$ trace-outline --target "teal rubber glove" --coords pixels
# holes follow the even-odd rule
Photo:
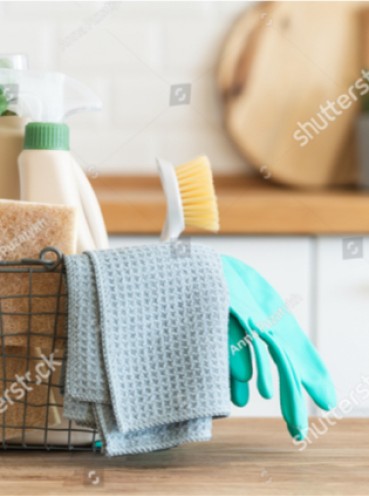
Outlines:
[[[230,295],[230,311],[229,332],[234,340],[239,336],[253,346],[258,373],[258,388],[263,397],[270,397],[272,392],[270,366],[266,364],[269,358],[265,356],[264,342],[277,367],[280,380],[280,402],[283,417],[292,436],[302,440],[308,431],[308,418],[305,399],[303,393],[303,387],[321,409],[328,410],[336,405],[335,390],[327,370],[313,346],[298,324],[295,318],[288,311],[279,316],[286,304],[268,282],[253,269],[242,262],[231,257],[222,256],[223,268]],[[244,404],[248,397],[247,374],[242,375],[242,369],[237,363],[245,359],[245,370],[250,369],[250,357],[244,353],[238,357],[230,353],[230,364],[232,399],[237,404]],[[272,325],[266,330],[263,325],[269,321]],[[234,329],[238,323],[237,334]]]
[[[234,315],[230,314],[228,331],[229,341],[229,351],[230,373],[232,402],[237,406],[241,407],[247,405],[249,398],[249,389],[248,385],[253,373],[252,360],[250,347],[253,348],[258,375],[257,380],[257,387],[262,397],[269,399],[273,396],[273,386],[270,366],[270,362],[265,344],[261,341],[253,338],[251,333],[246,333],[244,329],[238,320]]]
[[[249,397],[249,388],[248,383],[253,375],[251,353],[249,344],[247,340],[243,329],[236,318],[230,315],[229,320],[228,332],[229,346],[230,379],[231,385],[231,398],[233,403],[240,407],[244,406],[248,403]]]

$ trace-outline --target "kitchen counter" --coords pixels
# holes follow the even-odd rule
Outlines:
[[[6,496],[21,495],[89,495],[98,494],[113,495],[117,494],[132,495],[211,496],[306,495],[344,495],[367,496],[369,488],[369,419],[347,419],[339,421],[324,434],[315,439],[305,451],[299,451],[292,443],[281,419],[223,419],[215,422],[214,436],[211,442],[183,446],[172,450],[126,457],[108,459],[91,453],[24,452],[20,451],[2,452],[0,456],[0,492]],[[319,427],[318,419],[311,420]]]
[[[244,176],[234,177],[225,176],[214,178],[218,197],[221,223],[221,234],[276,235],[364,234],[369,232],[369,193],[354,189],[346,189],[303,191],[277,186],[264,179]],[[92,183],[100,200],[108,229],[111,234],[158,234],[161,230],[165,216],[165,201],[158,177],[136,176],[122,176],[110,177],[98,176]]]

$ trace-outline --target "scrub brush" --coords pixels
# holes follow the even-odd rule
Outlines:
[[[162,241],[174,240],[179,237],[186,227],[194,227],[216,232],[219,230],[219,216],[210,163],[206,156],[201,156],[189,162],[176,167],[169,162],[165,160],[157,158],[157,163],[163,188],[167,201],[167,215],[164,227],[161,236]]]

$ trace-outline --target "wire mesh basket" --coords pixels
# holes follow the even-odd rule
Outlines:
[[[66,352],[67,291],[63,258],[60,251],[52,247],[47,247],[40,254],[39,259],[25,259],[18,261],[0,261],[0,383],[2,388],[0,398],[0,448],[4,449],[99,450],[95,431],[86,427],[80,427],[62,417],[63,405],[63,375]]]

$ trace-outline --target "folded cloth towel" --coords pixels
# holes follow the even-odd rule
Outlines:
[[[226,416],[230,414],[230,398],[227,331],[229,303],[220,258],[212,249],[193,244],[188,255],[184,257],[174,249],[172,243],[94,252],[66,257],[68,292],[68,348],[66,372],[64,416],[85,425],[96,424],[104,441],[105,452],[109,455],[137,453],[172,447],[185,442],[208,440],[211,436],[211,422],[213,417]]]

